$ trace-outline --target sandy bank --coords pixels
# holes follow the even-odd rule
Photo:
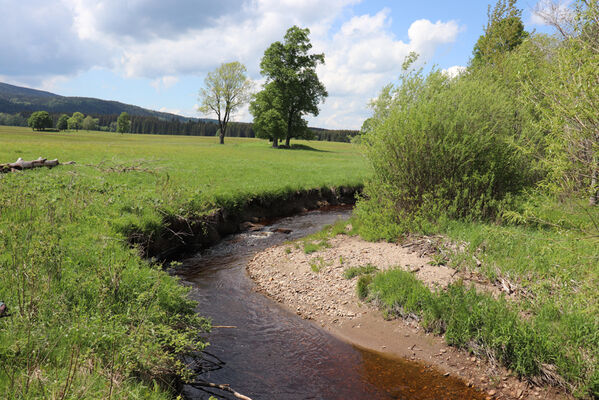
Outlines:
[[[441,374],[457,377],[486,393],[488,398],[509,399],[555,399],[568,397],[551,388],[539,388],[515,378],[509,371],[491,364],[466,352],[445,345],[443,338],[424,332],[415,320],[385,320],[382,314],[373,305],[361,302],[356,295],[356,278],[348,280],[343,277],[343,272],[348,268],[371,264],[383,269],[399,267],[414,273],[416,277],[432,288],[442,288],[457,279],[469,279],[449,267],[431,265],[431,258],[427,255],[425,239],[405,245],[390,243],[370,243],[355,237],[340,235],[329,240],[330,247],[306,255],[301,244],[289,244],[272,247],[256,255],[246,269],[260,291],[304,318],[312,320],[334,335],[361,347],[412,360],[438,369]]]

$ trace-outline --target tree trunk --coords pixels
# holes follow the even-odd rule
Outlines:
[[[220,141],[219,142],[220,144],[224,144],[224,133],[223,135],[222,130],[219,136]]]
[[[290,140],[291,138],[288,134],[285,141],[285,145],[288,149],[290,146]]]
[[[272,147],[274,148],[278,148],[278,138],[274,138],[273,141]]]

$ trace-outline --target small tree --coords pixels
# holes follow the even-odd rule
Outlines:
[[[129,114],[125,112],[122,112],[119,116],[117,120],[117,132],[122,133],[126,133],[130,132],[131,128],[131,120]]]
[[[97,130],[99,119],[96,119],[88,115],[84,120],[83,120],[81,125],[82,129],[89,131],[90,130]]]
[[[64,130],[68,129],[68,121],[69,117],[65,114],[62,114],[59,118],[57,122],[56,128],[59,130]]]
[[[84,116],[83,114],[79,112],[75,112],[67,121],[68,129],[77,131],[81,129]]]
[[[35,130],[39,130],[37,131],[43,130],[47,128],[52,128],[53,124],[52,118],[50,116],[48,112],[44,111],[38,111],[33,113],[32,113],[28,120],[28,126]]]
[[[218,119],[220,144],[224,144],[224,138],[226,134],[228,123],[232,115],[244,104],[249,100],[252,84],[246,75],[246,69],[244,65],[238,62],[222,63],[218,68],[207,75],[204,82],[205,87],[199,90],[199,100],[201,104],[198,110],[204,114],[215,113]]]
[[[494,8],[491,11],[490,5],[488,11],[488,22],[484,29],[484,34],[480,36],[474,48],[472,64],[476,66],[484,63],[493,62],[493,59],[514,49],[521,44],[528,34],[525,30],[521,19],[522,11],[515,6],[516,0],[498,0]]]

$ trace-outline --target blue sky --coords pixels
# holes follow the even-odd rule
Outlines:
[[[309,118],[311,126],[357,129],[368,115],[367,102],[375,96],[383,85],[392,81],[399,75],[403,58],[411,51],[419,52],[422,62],[445,69],[467,65],[473,47],[487,20],[487,0],[456,1],[428,0],[415,1],[363,0],[171,0],[0,0],[0,81],[54,92],[61,95],[94,97],[134,104],[144,107],[197,117],[197,95],[206,74],[223,62],[238,60],[247,66],[250,77],[260,86],[259,61],[265,49],[275,40],[281,40],[287,28],[295,24],[310,28],[314,50],[325,53],[326,63],[318,72],[330,94],[317,118]],[[537,0],[521,0],[517,3],[523,11],[523,19],[527,30],[547,31],[532,14]],[[235,120],[250,121],[251,116],[245,108],[236,115]]]

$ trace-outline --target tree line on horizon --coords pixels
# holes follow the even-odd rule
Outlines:
[[[196,136],[218,136],[218,124],[208,120],[189,120],[185,122],[174,118],[170,120],[163,119],[152,116],[145,116],[131,115],[130,133],[139,134],[177,135]],[[305,137],[311,140],[341,142],[350,142],[352,138],[360,133],[356,130],[334,130],[318,128],[309,128],[310,134]],[[97,121],[89,130],[95,130],[109,132],[117,132],[117,126],[118,114],[103,115],[99,114],[91,114],[87,116]],[[0,113],[0,125],[9,126],[19,126],[24,127],[28,126],[28,120],[33,113],[29,111],[15,114]],[[227,130],[227,137],[243,137],[252,138],[256,137],[252,123],[231,122]],[[58,122],[63,113],[48,113],[53,123],[45,129],[58,129]],[[79,129],[88,130],[84,127]]]

